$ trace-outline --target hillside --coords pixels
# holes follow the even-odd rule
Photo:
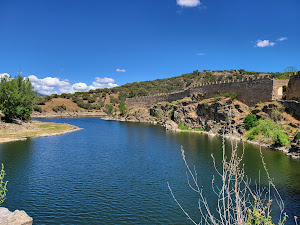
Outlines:
[[[196,70],[191,73],[184,74],[180,76],[162,79],[158,79],[153,81],[147,81],[128,83],[119,87],[91,90],[88,92],[76,92],[73,94],[62,94],[60,95],[54,94],[50,96],[43,97],[39,97],[37,101],[38,107],[35,107],[35,111],[40,112],[44,111],[49,112],[52,108],[55,111],[71,111],[94,110],[106,111],[108,105],[112,105],[117,112],[120,101],[125,101],[126,98],[130,98],[168,93],[179,91],[181,91],[199,84],[213,82],[219,82],[239,80],[250,78],[258,78],[268,76],[271,78],[285,79],[289,77],[290,73],[272,73],[250,72],[241,69],[239,70],[210,71],[206,70],[200,72]],[[52,100],[58,98],[69,99],[71,101]],[[76,104],[78,107],[70,103],[70,101]]]

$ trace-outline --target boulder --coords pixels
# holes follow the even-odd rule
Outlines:
[[[13,212],[9,211],[7,208],[1,207],[0,208],[0,225],[32,225],[33,221],[33,219],[27,215],[25,211],[21,210],[16,210]]]

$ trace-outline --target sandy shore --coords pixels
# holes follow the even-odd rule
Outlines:
[[[71,125],[63,123],[55,123],[35,121],[19,124],[9,123],[5,123],[1,122],[0,125],[0,143],[10,142],[15,141],[20,141],[25,140],[29,137],[37,137],[52,136],[61,135],[66,133],[73,132],[80,130],[81,128]]]

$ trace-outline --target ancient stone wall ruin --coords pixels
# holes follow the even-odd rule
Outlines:
[[[126,104],[131,106],[140,107],[150,106],[164,101],[171,102],[189,96],[193,94],[198,94],[202,93],[204,98],[208,98],[212,97],[216,94],[221,94],[228,93],[233,94],[235,91],[237,95],[237,99],[246,104],[252,106],[259,102],[265,102],[280,99],[282,99],[284,91],[280,92],[280,88],[284,89],[288,84],[288,80],[274,80],[269,78],[253,79],[249,78],[249,79],[235,81],[229,82],[218,82],[202,84],[195,85],[194,87],[187,89],[183,91],[166,94],[162,94],[151,96],[140,97],[134,98],[130,98],[126,99]]]
[[[289,100],[297,100],[297,102],[300,98],[300,70],[297,75],[292,76],[288,84],[288,87],[286,95],[286,99]]]

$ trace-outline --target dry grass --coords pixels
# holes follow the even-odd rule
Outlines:
[[[53,123],[47,122],[33,121],[33,122],[25,124],[18,125],[16,124],[1,124],[0,131],[0,143],[2,142],[6,142],[19,140],[23,140],[28,137],[36,137],[49,136],[58,135],[78,130],[79,128],[75,126],[67,124]]]

